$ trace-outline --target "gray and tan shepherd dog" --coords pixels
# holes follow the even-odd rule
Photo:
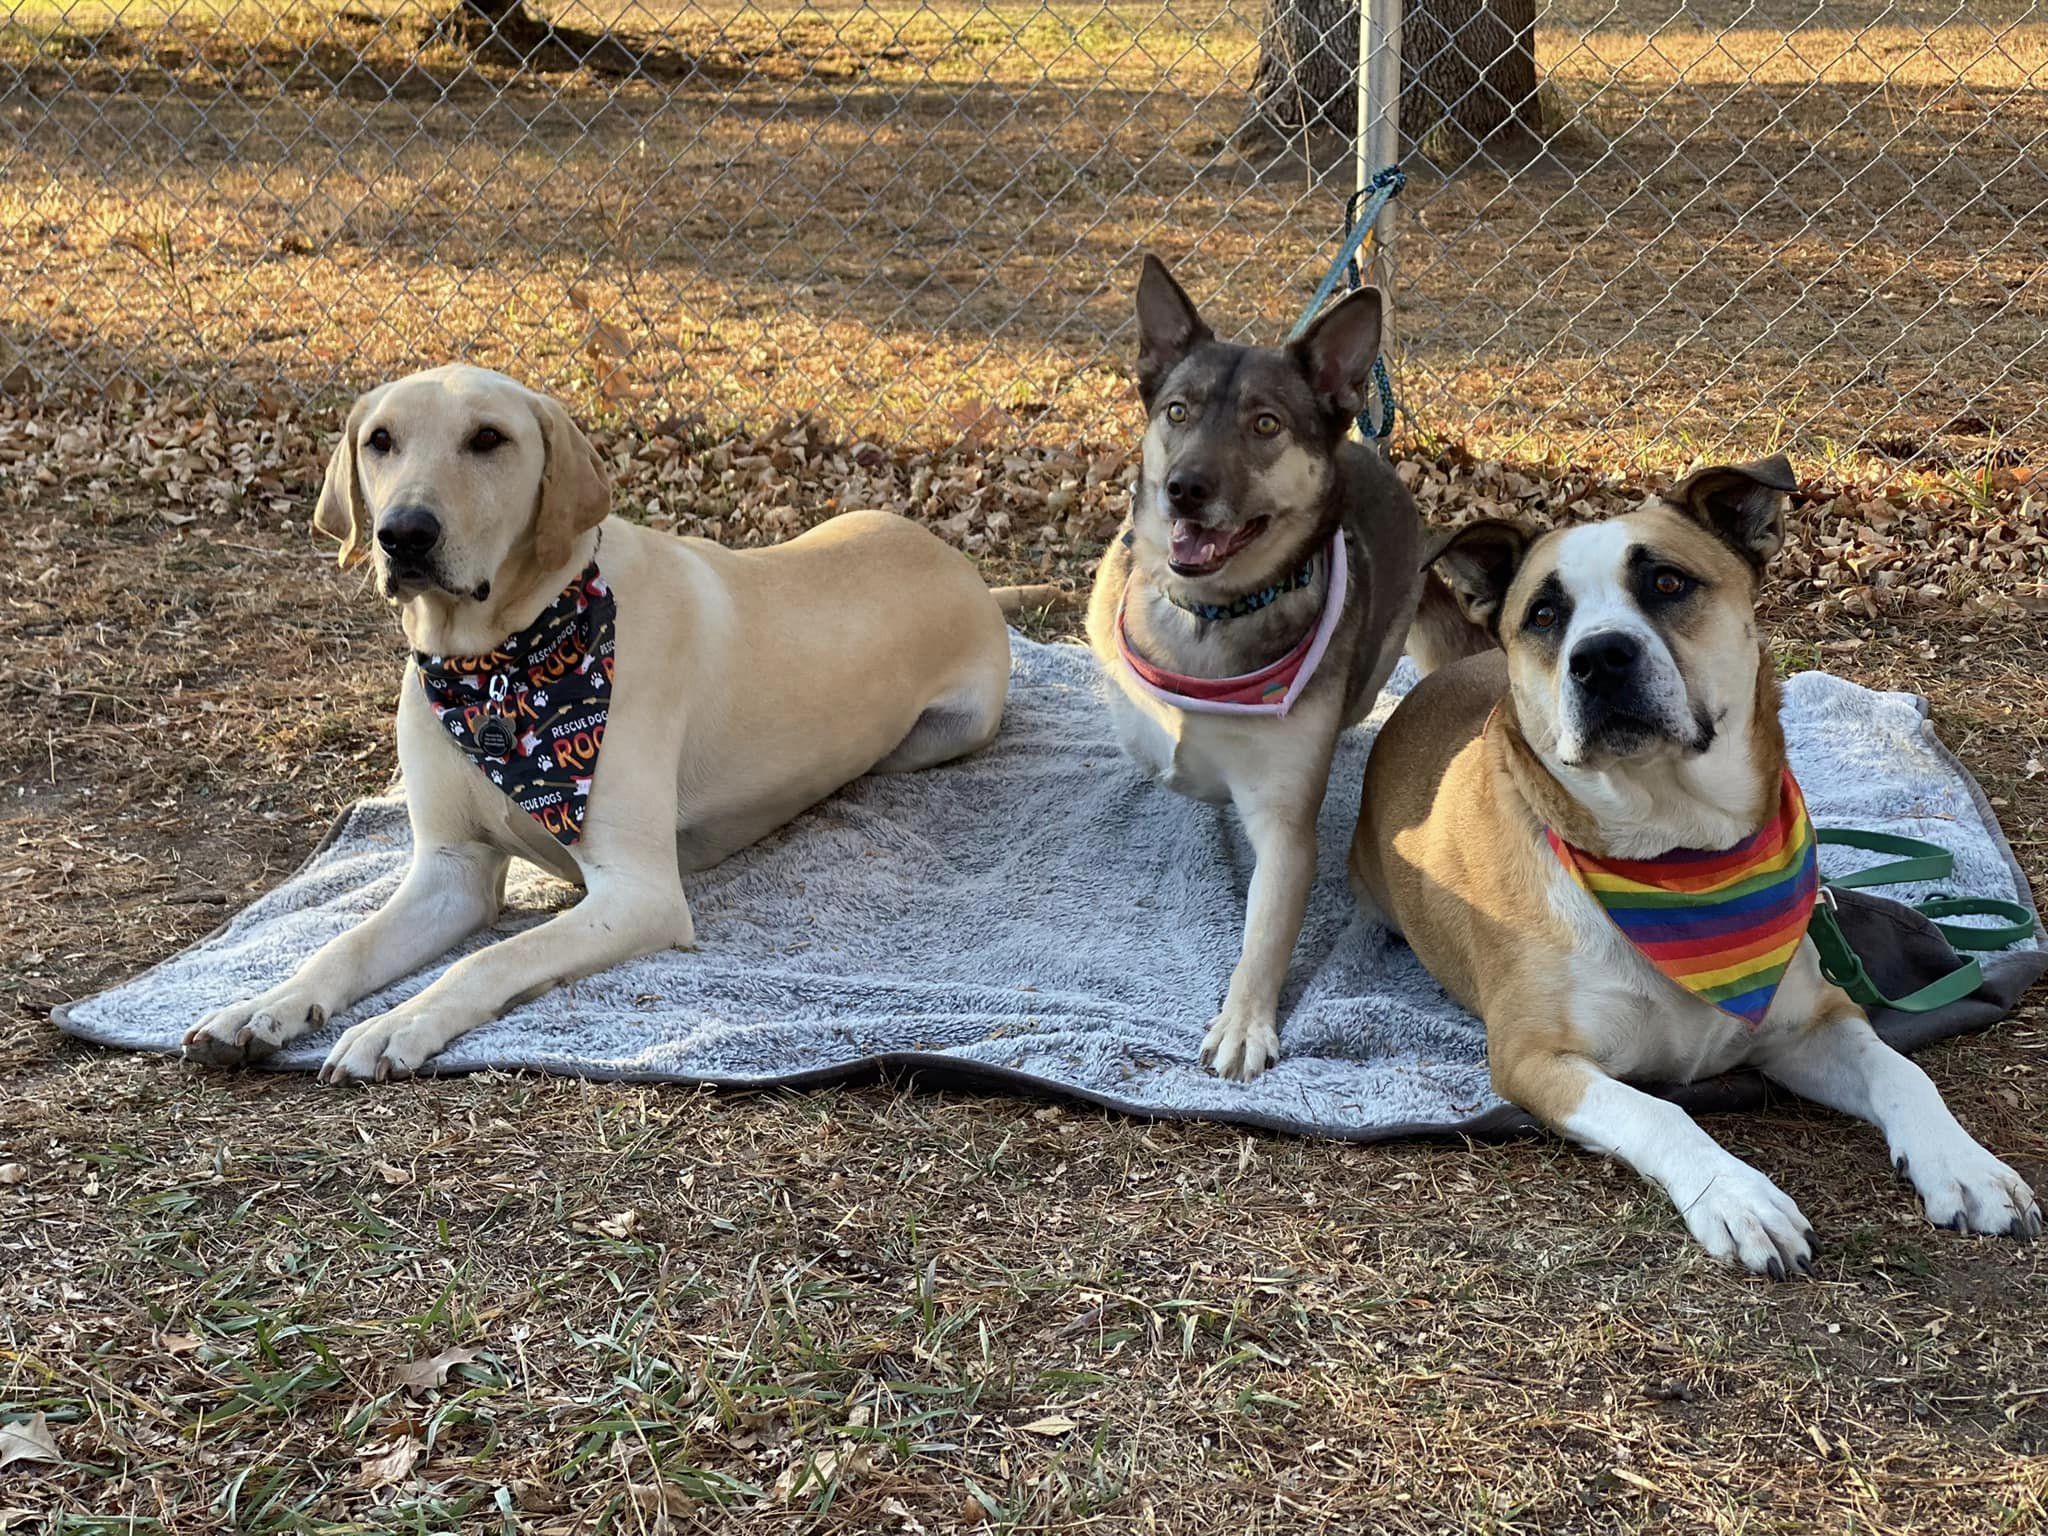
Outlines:
[[[1279,1058],[1277,1007],[1317,866],[1316,824],[1338,736],[1369,709],[1398,659],[1420,589],[1421,533],[1412,500],[1379,453],[1346,437],[1365,397],[1381,334],[1379,294],[1362,289],[1327,309],[1298,341],[1279,349],[1219,342],[1162,263],[1147,256],[1137,294],[1140,391],[1149,419],[1131,514],[1099,566],[1086,621],[1124,749],[1145,772],[1182,795],[1237,808],[1255,857],[1240,957],[1202,1046],[1202,1060],[1222,1077],[1249,1081]]]
[[[1426,674],[1382,730],[1370,759],[1350,866],[1361,903],[1379,910],[1450,994],[1484,1020],[1494,1087],[1568,1139],[1619,1158],[1668,1195],[1698,1242],[1716,1257],[1777,1278],[1811,1267],[1815,1238],[1796,1204],[1768,1178],[1723,1149],[1679,1107],[1629,1084],[1687,1082],[1747,1065],[1797,1094],[1876,1124],[1934,1224],[1977,1233],[2037,1236],[2042,1215],[2027,1184],[1964,1132],[1923,1070],[1877,1038],[1860,1006],[1823,976],[1808,928],[1816,892],[1811,825],[1786,764],[1777,679],[1753,615],[1759,579],[1782,544],[1792,470],[1784,458],[1701,470],[1631,514],[1537,535],[1488,519],[1458,529],[1443,547],[1409,647]]]

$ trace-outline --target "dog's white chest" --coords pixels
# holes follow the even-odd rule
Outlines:
[[[1262,717],[1249,720],[1192,715],[1118,685],[1110,690],[1110,709],[1121,746],[1142,772],[1164,787],[1193,799],[1216,804],[1231,804],[1233,782],[1241,788],[1258,783],[1259,763],[1271,754],[1270,737],[1285,729],[1282,719]]]

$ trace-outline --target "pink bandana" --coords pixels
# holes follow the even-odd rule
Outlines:
[[[1188,712],[1286,715],[1314,675],[1342,614],[1348,583],[1346,547],[1341,528],[1333,534],[1329,554],[1330,575],[1323,612],[1315,628],[1290,653],[1256,672],[1218,679],[1196,678],[1166,671],[1144,660],[1129,643],[1123,605],[1119,607],[1117,637],[1120,656],[1142,689],[1168,704]]]

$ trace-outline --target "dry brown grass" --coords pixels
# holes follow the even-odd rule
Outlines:
[[[474,355],[648,426],[681,413],[720,431],[817,411],[845,438],[939,447],[992,405],[1010,442],[1083,449],[1122,438],[1129,270],[1143,245],[1168,252],[1227,321],[1269,334],[1288,323],[1322,271],[1349,166],[1246,163],[1229,150],[1257,42],[1238,14],[1215,4],[1104,7],[604,4],[555,12],[568,25],[623,19],[643,76],[517,72],[428,37],[432,7],[235,3],[179,8],[167,33],[153,7],[30,2],[0,32],[11,162],[0,192],[0,253],[16,264],[0,326],[30,370],[181,376],[228,400],[271,386],[324,405],[348,385],[452,354]],[[1668,469],[1704,446],[1792,441],[1854,479],[2025,460],[2040,442],[2048,274],[2036,211],[2047,201],[2048,25],[2010,5],[1929,31],[1851,5],[1734,7],[1730,32],[1644,21],[1589,0],[1553,13],[1538,42],[1554,113],[1574,119],[1548,166],[1511,178],[1481,158],[1452,180],[1418,156],[1402,213],[1403,388],[1423,436],[1493,458]]]
[[[1800,1107],[1714,1123],[1717,1136],[1783,1180],[1825,1237],[1820,1279],[1776,1288],[1737,1279],[1702,1260],[1663,1201],[1624,1172],[1546,1140],[1353,1148],[891,1084],[758,1096],[492,1076],[350,1093],[79,1048],[51,1031],[45,1012],[187,943],[300,860],[336,808],[386,782],[398,644],[374,602],[305,541],[302,510],[319,454],[306,426],[203,421],[168,410],[150,418],[0,418],[0,661],[9,902],[0,985],[0,1418],[42,1414],[65,1461],[0,1467],[0,1511],[32,1531],[632,1532],[722,1527],[958,1531],[2030,1532],[2048,1518],[2048,1358],[2040,1334],[2048,1252],[1926,1229],[1869,1131]],[[2039,514],[2008,494],[1973,509],[1827,503],[1799,516],[1813,571],[1774,593],[1780,659],[1933,694],[1940,728],[1983,778],[2036,881],[2048,872],[2048,646],[2025,602],[2039,594]],[[860,465],[797,445],[618,441],[628,505],[665,494],[667,519],[752,540],[819,516],[857,469],[909,506],[917,464]],[[2037,1001],[1986,1037],[1936,1050],[1927,1063],[1965,1122],[2038,1185],[2048,1184],[2048,1015]],[[930,516],[1000,573],[1077,578],[1092,550],[1043,509],[1043,462],[1009,473],[926,462]],[[1433,507],[1600,505],[1612,492],[1480,466],[1415,465]],[[1858,529],[1927,551],[1963,602],[1855,582],[1888,567]]]

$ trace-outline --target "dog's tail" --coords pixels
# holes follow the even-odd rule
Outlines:
[[[991,588],[991,593],[1006,619],[1014,619],[1024,614],[1039,613],[1072,605],[1077,601],[1077,595],[1053,583]]]
[[[1466,657],[1481,654],[1498,647],[1496,637],[1485,627],[1473,621],[1462,610],[1445,581],[1432,568],[1425,568],[1421,602],[1409,629],[1405,649],[1423,676]]]

